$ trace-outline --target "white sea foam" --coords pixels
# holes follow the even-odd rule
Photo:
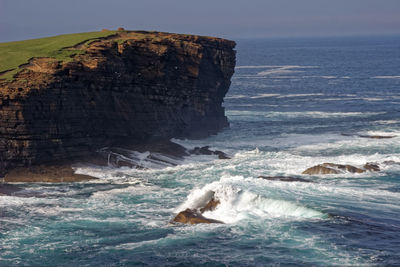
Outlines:
[[[246,66],[236,66],[235,69],[252,69],[269,68],[283,68],[281,67],[290,68],[318,68],[318,66],[309,66],[291,65],[250,65]]]
[[[378,120],[373,123],[380,124],[396,124],[400,123],[400,121],[398,120]]]
[[[371,97],[367,98],[361,98],[366,101],[372,101],[370,102],[375,101],[383,101],[387,99],[384,98],[374,97]]]
[[[255,96],[251,96],[248,98],[253,99],[264,98],[275,97],[280,96],[280,94],[259,94]]]
[[[374,79],[400,79],[400,76],[398,75],[396,76],[377,76],[371,77]]]
[[[337,76],[321,75],[317,76],[315,75],[311,75],[309,76],[302,76],[302,78],[315,78],[330,79],[336,79],[337,77]]]
[[[279,98],[283,98],[298,97],[316,96],[322,96],[325,94],[321,93],[308,93],[304,94],[294,94],[280,95]]]
[[[226,96],[225,99],[238,99],[247,98],[250,96],[242,95],[233,95],[231,96]]]
[[[280,78],[278,79],[287,78],[291,79],[294,78],[298,78],[300,77],[292,76],[281,76],[283,75],[299,73],[305,72],[305,69],[314,68],[316,68],[316,66],[309,66],[289,65],[264,65],[260,66],[237,66],[236,69],[265,69],[257,72],[257,76],[249,74],[242,75],[242,74],[235,75],[236,77],[245,78],[254,78],[258,76],[261,77],[267,77],[272,76],[275,78]]]
[[[54,199],[41,198],[31,197],[27,198],[23,197],[11,196],[0,196],[0,208],[3,207],[22,206],[34,205],[40,203],[54,204],[57,201]]]
[[[400,208],[397,204],[400,199],[400,194],[379,188],[382,185],[377,183],[376,188],[364,188],[360,191],[359,182],[353,179],[347,180],[343,178],[339,180],[320,179],[317,183],[302,183],[272,182],[261,179],[257,179],[257,181],[260,185],[268,188],[268,190],[275,192],[286,197],[293,197],[297,199],[302,199],[310,197],[313,199],[324,199],[324,206],[335,205],[337,200],[339,199],[344,203],[353,203],[366,209],[377,209],[400,210]],[[362,203],[359,202],[363,199]]]
[[[151,188],[149,187],[143,187],[131,186],[127,186],[129,187],[112,189],[104,191],[98,191],[93,193],[91,197],[92,198],[97,199],[95,198],[103,199],[109,197],[113,197],[113,195],[128,194],[136,194],[140,192],[143,192],[143,190],[148,191],[146,192],[151,191]]]
[[[303,72],[305,71],[297,70],[291,70],[293,69],[289,66],[285,67],[282,67],[274,69],[269,70],[265,70],[257,73],[257,75],[262,76],[266,76],[274,74],[285,74],[298,73]]]
[[[344,98],[336,97],[333,97],[329,98],[324,98],[319,101],[344,101],[355,100],[359,100],[362,98],[354,97]]]
[[[225,176],[218,181],[208,184],[201,188],[194,189],[188,196],[186,201],[175,210],[176,213],[187,208],[197,208],[205,205],[213,196],[221,202],[214,211],[210,211],[203,213],[206,217],[222,221],[226,223],[235,223],[239,221],[254,218],[274,218],[279,217],[295,219],[301,219],[324,218],[325,216],[323,213],[292,202],[280,199],[269,198],[265,196],[252,192],[245,188],[240,188],[240,182],[246,179],[240,176],[233,177],[229,176]],[[239,183],[234,183],[238,181]]]
[[[271,97],[284,98],[306,97],[311,96],[322,96],[325,94],[321,93],[316,93],[296,94],[289,94],[285,95],[273,93],[266,93],[262,94],[258,94],[253,96],[245,95],[238,95],[228,96],[224,98],[227,99],[250,99],[267,98]]]
[[[262,116],[265,118],[278,118],[276,117],[287,118],[305,117],[316,118],[323,118],[344,117],[366,117],[375,115],[384,114],[384,112],[320,112],[316,111],[302,112],[279,112],[251,111],[233,110],[229,110],[225,112],[229,116]]]

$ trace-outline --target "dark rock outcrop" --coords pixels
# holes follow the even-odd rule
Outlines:
[[[299,182],[314,183],[313,181],[297,177],[285,176],[260,176],[257,178],[261,178],[266,180],[275,181],[293,182]]]
[[[230,159],[230,157],[225,153],[221,151],[217,150],[214,151],[209,149],[209,146],[205,146],[201,147],[196,147],[192,150],[189,151],[190,154],[199,155],[217,155],[219,159]]]
[[[0,80],[0,177],[13,168],[20,166],[27,166],[86,156],[90,152],[106,146],[110,147],[129,144],[133,140],[137,143],[154,140],[166,140],[172,137],[198,138],[214,134],[229,124],[221,104],[230,84],[230,79],[234,71],[235,61],[234,42],[218,38],[151,32],[132,32],[122,31],[114,35],[86,44],[85,53],[78,53],[69,62],[61,63],[49,58],[33,58],[15,77],[13,81]]]
[[[378,165],[373,163],[368,163],[363,166],[363,169],[350,165],[346,165],[330,163],[325,163],[306,169],[302,174],[314,175],[323,174],[339,174],[348,172],[351,173],[363,173],[367,171],[379,171],[380,169]]]
[[[378,164],[374,163],[367,163],[362,167],[366,170],[369,171],[373,171],[375,172],[380,171],[380,168]]]

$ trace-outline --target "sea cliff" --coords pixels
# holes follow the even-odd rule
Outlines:
[[[221,103],[230,86],[230,79],[234,72],[235,60],[235,42],[218,38],[155,32],[143,32],[121,31],[106,37],[87,42],[83,42],[68,48],[80,51],[66,61],[60,61],[51,57],[31,58],[12,79],[0,79],[0,177],[13,168],[20,166],[28,166],[83,157],[102,147],[178,137],[198,138],[214,134],[229,125]]]

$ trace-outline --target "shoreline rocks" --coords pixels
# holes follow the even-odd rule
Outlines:
[[[228,158],[224,152],[209,150],[209,147],[198,148],[197,152],[189,151],[184,147],[171,141],[153,140],[155,141],[116,147],[103,148],[87,156],[59,162],[50,162],[43,164],[24,167],[18,167],[8,172],[4,177],[4,182],[20,182],[51,183],[74,182],[79,182],[91,180],[97,178],[86,175],[75,174],[72,167],[82,165],[91,165],[105,167],[113,167],[117,168],[124,167],[146,170],[150,166],[158,168],[178,166],[183,161],[185,157],[195,154],[217,155],[222,156],[226,159]]]
[[[71,165],[67,164],[63,165],[42,165],[19,168],[16,168],[11,171],[5,175],[4,180],[5,183],[44,183],[62,183],[79,182],[97,179],[99,179],[88,175],[75,174],[73,169]]]

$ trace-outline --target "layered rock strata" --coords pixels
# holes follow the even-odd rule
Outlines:
[[[230,79],[234,72],[235,60],[234,42],[218,38],[151,32],[122,32],[84,45],[74,47],[80,50],[84,49],[84,53],[78,53],[68,62],[59,62],[51,58],[34,58],[22,68],[13,81],[0,80],[0,177],[9,170],[18,166],[28,166],[84,156],[102,147],[154,140],[164,140],[174,137],[198,138],[213,134],[229,125],[221,103],[230,86]]]

